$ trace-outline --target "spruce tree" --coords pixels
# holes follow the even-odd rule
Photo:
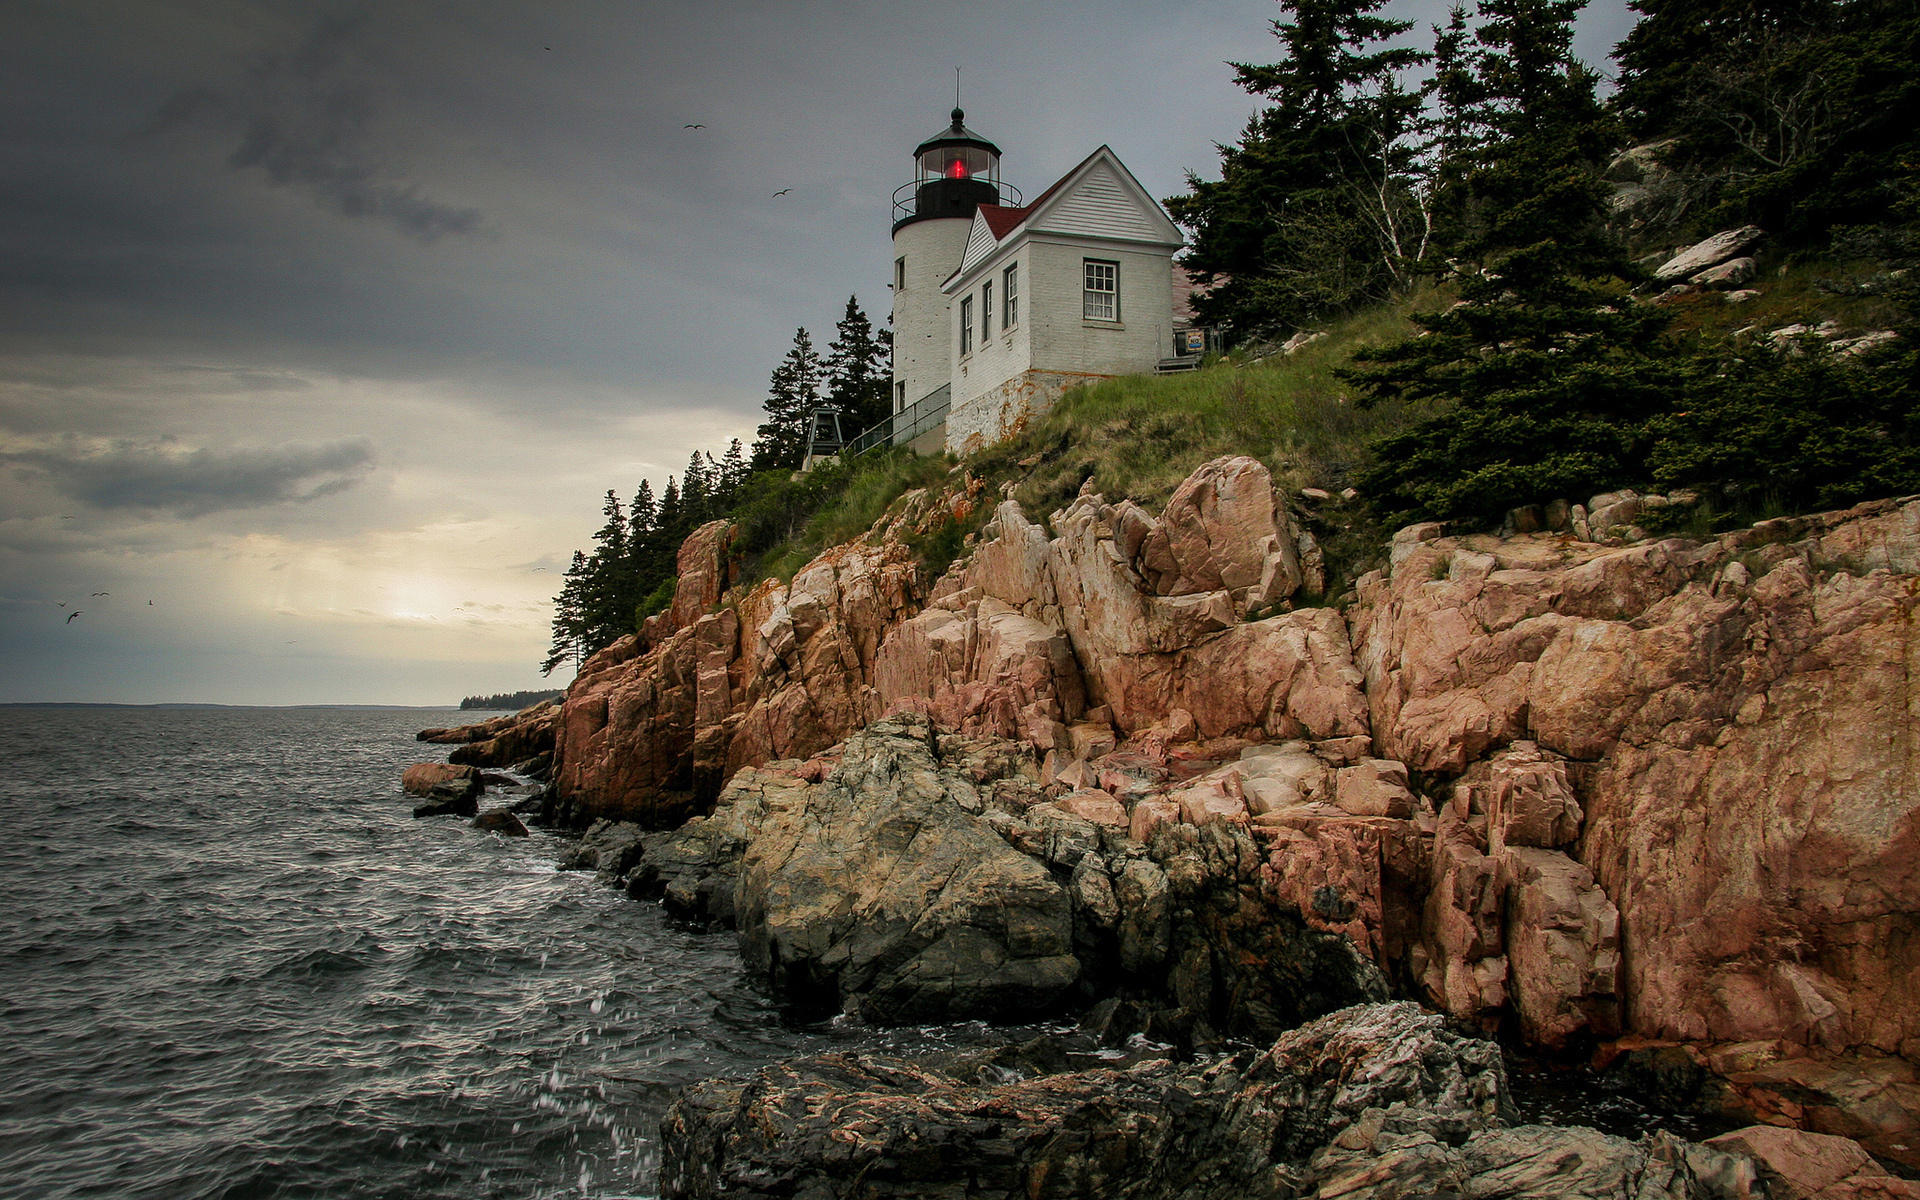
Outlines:
[[[585,616],[587,579],[589,572],[587,557],[577,549],[563,578],[563,586],[555,601],[555,613],[552,624],[552,640],[548,656],[540,665],[541,674],[549,675],[569,658],[574,659],[576,668],[586,657],[587,630]]]
[[[1425,334],[1355,357],[1365,365],[1350,374],[1369,403],[1388,398],[1431,402],[1437,413],[1380,443],[1362,485],[1377,506],[1398,518],[1430,516],[1486,522],[1517,505],[1588,494],[1645,478],[1649,423],[1680,390],[1682,369],[1662,338],[1668,314],[1625,295],[1636,270],[1605,227],[1610,191],[1598,174],[1621,135],[1595,97],[1595,77],[1569,55],[1576,0],[1484,0],[1475,74],[1484,99],[1475,151],[1464,167],[1463,259],[1457,307],[1415,316]]]
[[[858,305],[856,296],[850,296],[824,362],[827,401],[842,412],[843,433],[850,438],[889,417],[891,409],[891,369],[887,343],[875,333],[870,321]]]
[[[630,557],[630,533],[621,502],[610,488],[606,493],[603,508],[606,522],[594,535],[595,549],[588,559],[583,602],[583,622],[589,654],[632,632],[632,615],[636,599],[636,581]]]
[[[807,330],[799,328],[789,352],[771,375],[769,394],[764,406],[769,419],[758,427],[751,458],[755,469],[798,469],[802,464],[807,445],[812,410],[818,405],[821,380],[821,363]]]
[[[1414,48],[1378,49],[1378,43],[1404,32],[1412,23],[1373,16],[1384,0],[1281,0],[1292,21],[1274,21],[1273,30],[1287,50],[1282,62],[1269,65],[1234,64],[1239,86],[1274,103],[1251,118],[1237,145],[1221,147],[1221,180],[1208,182],[1189,175],[1189,192],[1166,201],[1170,214],[1194,233],[1182,263],[1207,288],[1193,303],[1202,320],[1226,327],[1237,338],[1311,325],[1361,303],[1383,297],[1404,276],[1397,261],[1406,251],[1394,229],[1407,185],[1395,175],[1406,167],[1407,141],[1421,122],[1422,99],[1395,86],[1395,75],[1428,57]]]
[[[738,499],[750,472],[741,441],[737,438],[731,440],[727,450],[719,463],[716,494],[719,505],[724,509],[731,509]]]

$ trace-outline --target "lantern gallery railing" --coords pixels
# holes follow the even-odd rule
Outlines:
[[[842,452],[843,458],[856,456],[879,447],[906,444],[944,423],[950,407],[951,385],[944,385],[920,400],[867,429],[847,443]]]
[[[937,184],[945,177],[936,177],[931,180],[921,179],[901,185],[892,195],[893,219],[896,224],[907,218],[925,214],[920,211],[918,190],[930,182]],[[991,184],[998,192],[998,203],[1004,206],[1017,207],[1023,206],[1024,200],[1019,189],[998,179],[979,176],[981,182]],[[967,212],[950,214],[971,219],[972,213],[970,208]]]

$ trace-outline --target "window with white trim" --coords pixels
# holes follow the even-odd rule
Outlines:
[[[969,296],[961,298],[959,313],[960,335],[960,354],[963,358],[971,353],[973,341],[973,298]]]
[[[894,282],[893,289],[896,293],[904,291],[906,280],[905,258],[903,256],[896,259],[894,265]]]
[[[1083,261],[1083,315],[1085,319],[1115,321],[1119,319],[1117,284],[1118,263],[1089,259]]]
[[[993,283],[989,280],[983,284],[981,296],[981,339],[984,344],[991,336],[991,322],[993,314]]]
[[[1007,266],[1003,272],[1002,285],[1002,301],[1003,309],[1001,322],[1003,331],[1015,327],[1018,323],[1018,271],[1017,262]]]

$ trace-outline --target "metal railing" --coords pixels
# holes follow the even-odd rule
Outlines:
[[[902,185],[892,193],[893,219],[896,225],[906,218],[917,215],[918,188],[932,182],[939,182],[939,176],[931,179],[918,179]],[[979,181],[991,184],[999,192],[999,205],[1006,207],[1023,207],[1025,198],[1017,187],[999,180],[982,176]],[[972,214],[969,210],[966,216],[970,218]]]
[[[907,443],[945,422],[950,406],[951,384],[945,385],[859,434],[848,442],[841,452],[843,458],[854,457],[876,448]]]

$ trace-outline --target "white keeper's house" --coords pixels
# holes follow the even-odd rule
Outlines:
[[[1176,226],[1108,147],[1102,146],[1028,204],[1000,179],[1000,150],[964,126],[962,110],[954,109],[951,126],[916,148],[917,178],[896,192],[893,243],[894,412],[889,440],[928,452],[943,449],[964,453],[1009,436],[1071,386],[1104,377],[1188,368],[1197,363],[1201,339],[1186,320],[1175,321],[1173,255],[1184,243]]]

